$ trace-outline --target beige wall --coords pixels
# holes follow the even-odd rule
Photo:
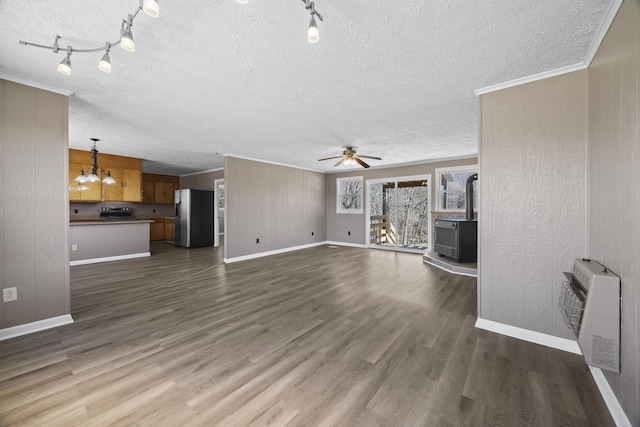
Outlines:
[[[227,259],[326,241],[325,186],[325,174],[294,168],[231,157],[225,157],[225,257]],[[257,238],[261,243],[255,243]]]
[[[636,1],[625,0],[589,69],[589,232],[589,257],[600,261],[621,277],[622,290],[621,313],[621,374],[605,372],[606,377],[632,424],[636,426],[640,425],[640,278],[640,142],[638,123],[640,119],[640,59],[640,4]]]
[[[485,319],[561,337],[573,338],[555,305],[563,271],[570,271],[574,259],[586,256],[586,211],[587,71],[583,70],[487,94],[480,97],[480,202],[479,317]]]
[[[435,178],[435,169],[445,167],[477,164],[477,157],[440,162],[426,163],[415,165],[365,170],[361,168],[347,171],[326,174],[326,183],[327,187],[326,198],[327,220],[327,240],[337,242],[362,245],[366,245],[366,228],[367,222],[364,214],[336,214],[336,179],[351,176],[363,176],[364,181],[371,179],[424,175],[430,174],[432,179],[431,186],[431,192],[432,210],[436,208],[435,201],[436,188],[433,182]],[[364,203],[368,203],[365,195]]]
[[[224,169],[219,169],[221,170],[209,171],[190,175],[180,176],[180,188],[183,189],[191,188],[194,189],[203,190],[214,191],[214,180],[224,178]]]
[[[18,301],[0,304],[0,329],[63,315],[70,314],[68,240],[68,132],[68,97],[7,81],[0,80],[0,193],[0,284],[2,288],[17,287]]]

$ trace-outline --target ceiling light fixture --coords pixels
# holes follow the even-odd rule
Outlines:
[[[315,2],[308,0],[301,0],[305,2],[306,8],[308,10],[310,10],[311,18],[309,26],[307,32],[307,38],[309,42],[314,44],[318,42],[320,38],[319,31],[316,22],[315,17],[317,16],[320,21],[323,21],[323,17],[315,10]]]
[[[112,66],[109,55],[111,45],[107,41],[107,46],[105,50],[105,53],[99,62],[98,67],[100,70],[106,73],[111,73],[112,69]]]
[[[92,161],[91,172],[87,177],[85,174],[84,169],[81,169],[80,174],[76,177],[75,181],[81,184],[88,182],[99,182],[100,180],[99,173],[106,174],[106,175],[102,182],[106,184],[112,184],[116,183],[115,179],[111,176],[110,171],[106,171],[98,166],[98,152],[96,144],[100,139],[94,138],[89,138],[93,141],[93,145],[91,149],[91,155]]]
[[[72,68],[70,60],[70,56],[72,52],[72,50],[71,46],[67,46],[67,52],[65,58],[59,63],[57,67],[57,71],[64,75],[69,76],[72,72]]]
[[[99,62],[98,68],[105,73],[111,73],[112,68],[109,53],[112,46],[120,45],[126,51],[131,52],[135,52],[135,43],[132,32],[133,23],[139,12],[143,11],[149,16],[155,18],[159,16],[160,9],[159,0],[139,0],[139,6],[132,14],[128,14],[127,19],[121,22],[120,37],[117,41],[111,43],[107,41],[105,46],[101,47],[85,49],[74,49],[70,44],[65,48],[66,56],[58,65],[58,71],[63,74],[69,76],[72,71],[70,56],[72,52],[81,53],[105,52]],[[310,11],[311,17],[310,23],[307,32],[307,38],[310,43],[317,43],[320,37],[316,21],[316,17],[323,22],[323,17],[315,9],[315,3],[310,0],[300,0],[305,4],[305,8]],[[55,54],[61,50],[58,44],[59,36],[55,36],[54,43],[50,46],[37,44],[20,40],[19,43],[26,46],[30,46],[52,50]],[[237,3],[246,4],[249,0],[236,0]]]
[[[58,65],[58,71],[66,76],[70,75],[72,70],[70,60],[71,53],[84,53],[105,52],[102,58],[99,62],[99,69],[106,73],[111,73],[111,63],[109,53],[112,46],[120,45],[126,51],[131,52],[135,52],[135,44],[132,33],[133,22],[140,11],[144,11],[149,17],[159,17],[159,5],[158,0],[139,0],[139,6],[133,13],[128,15],[127,19],[122,21],[120,33],[120,39],[114,42],[108,42],[103,46],[95,48],[83,49],[76,49],[69,45],[65,48],[61,49],[57,43],[61,36],[55,36],[54,43],[50,46],[37,44],[20,40],[19,43],[26,46],[30,46],[52,50],[55,54],[61,50],[66,51],[66,56]]]

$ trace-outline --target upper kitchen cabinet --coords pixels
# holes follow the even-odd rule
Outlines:
[[[179,182],[180,178],[177,176],[142,173],[142,203],[174,204],[174,198],[175,190],[179,189]]]
[[[101,181],[109,172],[115,181],[114,185],[101,182],[79,184],[74,181],[82,168],[87,176],[91,169],[92,161],[90,152],[69,149],[69,175],[70,179],[69,192],[70,201],[116,201],[141,202],[141,192],[142,160],[134,158],[98,153],[98,163]]]

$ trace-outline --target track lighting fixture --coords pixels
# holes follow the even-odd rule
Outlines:
[[[98,67],[100,70],[106,73],[111,73],[112,69],[112,67],[109,55],[111,45],[107,41],[107,47],[106,45],[105,53],[99,62]]]
[[[143,0],[143,11],[149,16],[155,18],[159,16],[159,4],[158,0]]]
[[[72,50],[71,46],[67,46],[67,52],[65,58],[59,63],[57,67],[57,71],[64,75],[68,76],[71,75],[72,71],[72,65],[71,67],[70,57]]]
[[[100,180],[98,173],[106,174],[106,175],[102,182],[106,184],[112,184],[116,183],[115,179],[111,176],[110,171],[106,171],[98,166],[98,151],[96,145],[96,143],[100,140],[96,138],[91,138],[93,145],[91,151],[92,164],[90,173],[87,177],[85,174],[84,169],[81,169],[80,174],[75,179],[75,181],[81,184],[88,182],[99,182]]]
[[[122,21],[120,31],[120,38],[114,42],[106,42],[105,47],[101,47],[85,49],[75,49],[68,45],[65,49],[66,55],[58,65],[57,70],[61,73],[68,76],[71,74],[72,70],[70,58],[72,52],[79,53],[105,52],[99,62],[98,68],[105,73],[111,73],[112,68],[109,54],[112,46],[120,45],[122,49],[128,52],[135,52],[135,43],[132,32],[133,23],[139,12],[143,11],[149,16],[154,18],[159,16],[160,7],[159,0],[139,0],[139,6],[132,14],[128,14],[127,19]],[[320,37],[316,21],[316,17],[323,22],[323,17],[315,9],[315,3],[310,0],[300,0],[305,4],[305,8],[310,11],[311,18],[307,32],[307,38],[310,43],[317,43]],[[20,40],[19,43],[26,46],[30,46],[52,50],[54,53],[58,53],[60,49],[58,43],[60,36],[55,36],[54,44],[50,46],[37,44]],[[240,4],[246,4],[249,0],[235,0]]]

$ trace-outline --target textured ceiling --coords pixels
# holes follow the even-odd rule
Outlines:
[[[344,146],[356,146],[359,153],[383,157],[383,161],[371,161],[373,167],[477,154],[477,101],[472,90],[584,62],[613,0],[401,0],[392,2],[380,0],[316,0],[316,8],[326,20],[318,23],[322,40],[315,45],[305,41],[309,15],[300,0],[251,0],[244,6],[232,0],[184,1],[161,0],[161,16],[155,19],[141,13],[133,24],[136,52],[131,54],[116,46],[111,51],[112,73],[108,75],[96,69],[101,53],[72,55],[73,74],[67,78],[55,70],[63,54],[17,44],[20,39],[50,46],[56,33],[62,37],[60,44],[79,48],[96,47],[119,38],[119,21],[137,8],[137,0],[98,1],[0,0],[0,73],[70,91],[70,147],[89,150],[92,137],[103,139],[98,145],[100,152],[143,158],[145,172],[185,174],[222,167],[224,153],[324,171],[334,170],[332,162],[317,162],[318,158],[340,154]]]

